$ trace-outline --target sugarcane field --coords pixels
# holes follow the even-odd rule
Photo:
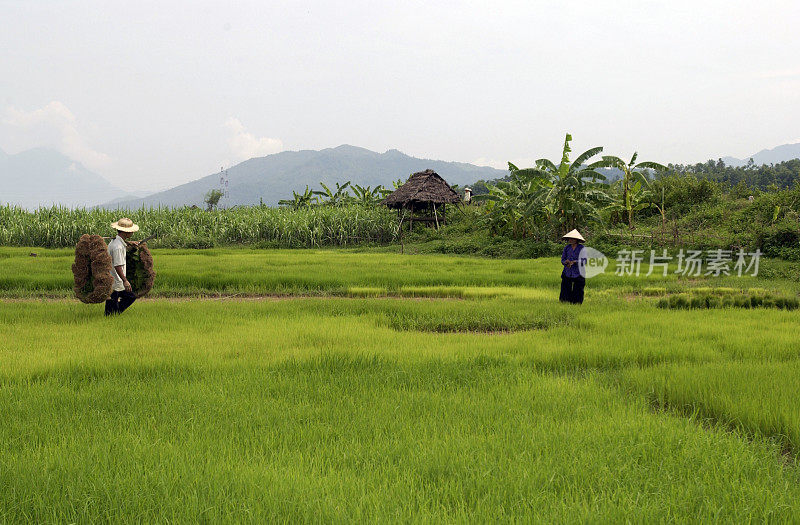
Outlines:
[[[755,3],[688,2],[624,5],[617,2],[382,3],[86,2],[2,2],[0,117],[0,523],[800,523],[800,74],[797,69],[799,3],[784,0]]]

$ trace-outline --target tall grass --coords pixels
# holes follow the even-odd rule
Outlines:
[[[207,248],[216,245],[247,244],[295,248],[303,247],[342,246],[365,243],[385,243],[393,240],[397,229],[396,215],[383,207],[365,207],[356,205],[345,207],[315,207],[296,210],[255,206],[209,211],[193,208],[154,208],[134,210],[74,209],[62,207],[41,208],[33,212],[7,205],[0,208],[0,245],[12,246],[67,247],[76,245],[81,234],[88,233],[104,235],[113,235],[110,224],[122,216],[129,216],[139,225],[145,235],[156,235],[157,239],[151,242],[151,246]]]

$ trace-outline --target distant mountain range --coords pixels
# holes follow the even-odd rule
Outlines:
[[[228,195],[219,203],[225,207],[260,203],[275,206],[280,199],[290,198],[293,191],[301,192],[306,188],[319,189],[320,181],[330,185],[347,181],[364,186],[390,186],[398,179],[405,181],[410,174],[431,168],[452,184],[466,185],[481,180],[492,180],[507,176],[508,171],[462,163],[415,158],[393,149],[381,154],[359,147],[343,145],[338,147],[319,150],[288,151],[245,161],[227,170]],[[56,204],[72,207],[98,205],[109,208],[137,208],[143,206],[202,206],[205,194],[210,190],[220,188],[220,174],[216,173],[179,186],[143,197],[128,194],[77,162],[53,150],[38,148],[11,155],[0,150],[0,205],[11,204],[31,209]],[[752,157],[756,165],[782,162],[800,157],[800,143],[785,145],[756,153]],[[746,165],[748,159],[722,157],[727,165],[736,166]]]
[[[488,180],[506,176],[508,171],[462,163],[414,158],[394,149],[383,153],[377,153],[363,148],[347,145],[320,150],[288,151],[245,161],[227,170],[228,194],[219,204],[226,206],[257,204],[262,200],[266,205],[276,205],[280,199],[290,198],[293,191],[303,192],[307,186],[313,189],[320,189],[320,182],[330,185],[350,181],[354,184],[374,187],[378,185],[392,187],[392,182],[400,179],[404,181],[413,173],[431,168],[451,184],[469,184],[481,179]],[[203,205],[204,196],[210,190],[220,188],[220,174],[216,173],[194,181],[143,198],[109,203],[108,207],[131,208],[157,206]]]
[[[111,196],[121,196],[125,192],[100,176],[88,170],[84,166],[53,150],[37,148],[12,155],[9,155],[0,150],[0,204],[14,204],[29,209],[56,204],[72,207],[95,205],[106,200]]]
[[[751,157],[756,165],[775,164],[789,160],[800,158],[800,143],[779,145],[772,149],[765,149],[758,152],[745,159],[739,159],[732,157],[721,157],[726,165],[736,167],[745,166]]]

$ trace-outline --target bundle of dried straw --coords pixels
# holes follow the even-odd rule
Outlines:
[[[72,266],[72,270],[74,278],[74,294],[80,301],[88,304],[101,303],[108,299],[112,291],[113,279],[111,274],[112,268],[111,258],[107,251],[107,245],[101,236],[84,234],[80,238],[75,251],[75,260]]]

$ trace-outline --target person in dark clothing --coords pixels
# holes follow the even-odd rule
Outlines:
[[[561,290],[559,300],[562,302],[566,302],[574,304],[582,304],[584,297],[585,277],[580,270],[586,264],[586,259],[583,253],[584,248],[581,243],[585,241],[578,231],[575,229],[561,237],[569,242],[562,252],[561,262],[564,267],[561,276]]]

